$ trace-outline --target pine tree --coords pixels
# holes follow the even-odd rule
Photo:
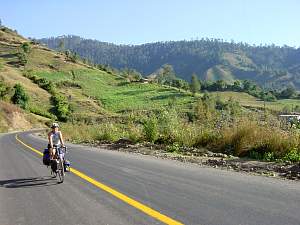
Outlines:
[[[199,92],[201,87],[200,82],[196,74],[194,73],[193,73],[191,81],[191,85],[190,88],[192,93],[194,94],[198,92]]]

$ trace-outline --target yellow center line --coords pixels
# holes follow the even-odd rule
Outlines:
[[[148,215],[166,224],[177,225],[183,225],[183,223],[177,221],[165,215],[164,215],[157,211],[133,199],[102,183],[96,180],[77,170],[71,167],[70,172],[71,172],[77,176],[88,182],[101,189],[109,193],[115,197],[132,206],[137,209],[138,209]],[[14,136],[18,142],[19,142],[29,149],[42,156],[43,156],[43,153],[21,141],[18,137],[18,135]]]

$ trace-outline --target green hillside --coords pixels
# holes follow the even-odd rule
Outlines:
[[[0,33],[0,78],[4,84],[11,88],[17,83],[21,84],[30,97],[27,110],[32,113],[53,119],[56,115],[52,91],[47,87],[52,85],[55,89],[55,93],[58,93],[65,98],[71,113],[69,116],[72,120],[84,120],[92,118],[99,118],[121,116],[124,112],[133,111],[144,111],[155,110],[169,105],[171,100],[176,102],[177,107],[181,110],[187,110],[191,105],[194,100],[189,93],[181,92],[176,89],[155,84],[136,82],[128,82],[117,74],[108,73],[85,64],[81,60],[77,59],[73,60],[64,53],[56,52],[34,42],[24,38],[8,28],[1,28]],[[29,50],[25,54],[23,46],[28,45]]]
[[[248,79],[254,81],[262,86],[280,88],[290,85],[300,90],[300,84],[299,80],[300,76],[300,49],[295,47],[270,45],[253,46],[246,43],[242,43],[228,42],[217,39],[205,39],[190,41],[177,41],[161,42],[138,45],[119,45],[81,38],[77,36],[61,36],[56,38],[48,38],[40,39],[39,41],[46,44],[51,48],[55,49],[59,49],[59,44],[64,42],[64,47],[98,64],[107,64],[119,69],[127,67],[135,69],[145,75],[151,74],[163,65],[168,64],[172,65],[177,75],[185,80],[190,81],[193,73],[197,73],[198,77],[204,80],[212,80],[223,79],[227,81],[234,79]]]
[[[11,88],[17,83],[21,83],[30,97],[28,110],[33,113],[51,118],[51,115],[55,116],[54,107],[51,97],[53,94],[43,88],[34,81],[34,79],[43,79],[52,83],[55,87],[57,92],[64,96],[67,100],[71,109],[73,119],[81,119],[94,117],[99,118],[119,115],[133,111],[151,111],[166,107],[171,103],[176,106],[179,111],[186,112],[190,109],[195,100],[191,93],[173,88],[152,83],[129,82],[118,74],[113,74],[95,68],[83,63],[79,58],[74,62],[64,53],[56,52],[34,42],[24,38],[8,28],[2,28],[0,31],[0,79]],[[252,60],[241,54],[237,54],[225,53],[222,59],[231,65],[231,69],[223,65],[217,65],[209,69],[206,74],[206,79],[217,80],[221,79],[230,82],[234,79],[234,75],[232,71],[234,67],[242,68],[246,73],[248,68],[255,66]],[[262,101],[245,93],[225,92],[215,92],[212,96],[221,96],[222,99],[227,100],[231,97],[238,101],[244,106],[248,106],[261,108],[264,105]],[[296,105],[300,105],[299,100],[279,100],[279,101],[265,103],[268,108],[279,111],[286,106]],[[29,43],[30,49],[26,55],[26,64],[22,66],[20,55],[23,43]]]
[[[59,120],[66,140],[77,142],[113,142],[126,138],[132,143],[145,143],[157,146],[162,150],[177,154],[198,155],[198,149],[206,148],[212,151],[241,156],[249,156],[269,160],[282,159],[290,161],[299,161],[299,135],[294,131],[297,127],[286,126],[279,121],[276,114],[285,107],[285,111],[300,110],[300,100],[295,99],[287,100],[283,99],[273,102],[264,102],[243,92],[220,92],[200,93],[196,89],[192,95],[187,84],[176,78],[170,66],[165,66],[163,72],[157,77],[162,80],[171,78],[179,84],[176,88],[145,80],[132,79],[136,74],[128,76],[105,67],[95,67],[90,64],[85,64],[76,54],[69,52],[60,52],[52,50],[31,40],[27,40],[8,28],[2,26],[0,33],[0,132],[41,127],[53,121]],[[254,61],[242,54],[231,54],[223,54],[222,61],[208,67],[205,75],[210,79],[215,80],[222,79],[231,82],[236,76],[235,70],[238,67],[245,77],[253,73],[253,67]]]
[[[220,92],[216,91],[217,92],[211,92],[211,95],[215,97],[219,98],[225,101],[231,99],[237,101],[243,106],[247,108],[251,108],[256,109],[254,108],[261,109],[261,110],[265,108],[270,110],[278,112],[278,113],[286,110],[290,111],[294,111],[294,109],[300,110],[300,100],[298,99],[282,99],[272,102],[265,102],[262,100],[250,95],[246,93],[229,91]]]

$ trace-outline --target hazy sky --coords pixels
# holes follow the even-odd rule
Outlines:
[[[280,45],[300,46],[300,0],[178,0],[72,0],[0,0],[0,16],[2,23],[17,30],[21,34],[27,37],[33,37],[37,38],[73,34],[103,41],[126,44],[137,44],[149,42],[172,40],[188,40],[205,37],[239,41],[258,44],[263,43],[273,43]]]

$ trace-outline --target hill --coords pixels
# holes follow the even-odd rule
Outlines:
[[[0,132],[11,130],[39,127],[55,120],[61,121],[65,139],[77,142],[87,142],[96,144],[102,141],[117,144],[122,144],[125,138],[128,143],[143,143],[148,146],[156,146],[160,150],[193,156],[200,154],[197,149],[207,148],[212,151],[241,156],[247,156],[269,160],[282,159],[290,161],[299,161],[299,141],[298,133],[294,132],[294,128],[284,128],[276,116],[277,112],[282,110],[283,105],[288,111],[300,110],[300,101],[296,99],[281,99],[276,102],[264,102],[243,92],[229,92],[191,93],[188,89],[172,87],[137,79],[136,73],[127,75],[104,67],[87,64],[76,55],[68,51],[60,52],[52,50],[31,40],[26,39],[6,27],[1,27],[0,33]],[[206,76],[218,79],[225,76],[233,76],[225,65],[212,65]],[[223,54],[232,64],[237,64],[237,59],[230,54]],[[170,66],[164,66],[164,70],[169,69],[169,75],[174,75]],[[211,61],[215,56],[206,59],[206,63]],[[249,64],[254,61],[244,61]],[[286,106],[291,106],[289,110]],[[129,68],[128,73],[132,72]]]
[[[169,64],[173,66],[177,75],[185,80],[190,81],[192,73],[196,73],[203,80],[221,80],[231,81],[234,79],[247,79],[252,80],[263,86],[271,88],[279,88],[290,85],[300,90],[300,84],[299,80],[300,74],[300,50],[292,47],[286,46],[281,47],[273,45],[265,46],[254,46],[243,43],[228,42],[217,39],[205,39],[190,41],[179,41],[161,42],[138,45],[117,45],[83,38],[70,35],[53,38],[46,38],[38,40],[53,49],[58,49],[62,46],[97,64],[107,64],[116,68],[121,69],[126,67],[133,68],[137,70],[145,75],[149,75],[165,64]]]
[[[13,94],[14,85],[20,83],[30,98],[25,110],[19,108],[18,113],[24,115],[24,119],[28,114],[39,119],[43,123],[48,120],[54,120],[83,121],[88,122],[101,120],[111,117],[121,117],[130,111],[154,110],[160,107],[167,106],[170,100],[176,98],[177,104],[182,110],[187,109],[193,100],[189,93],[181,92],[176,89],[155,84],[142,83],[136,82],[128,82],[118,74],[104,71],[83,63],[80,59],[73,55],[70,55],[52,50],[31,40],[24,38],[9,28],[3,27],[0,30],[0,92],[2,86],[8,89],[1,98],[6,108],[13,107],[14,111],[16,107],[12,105],[10,100]],[[3,121],[6,120],[3,130],[7,130],[11,123],[9,121],[9,115],[10,110],[2,110]]]

